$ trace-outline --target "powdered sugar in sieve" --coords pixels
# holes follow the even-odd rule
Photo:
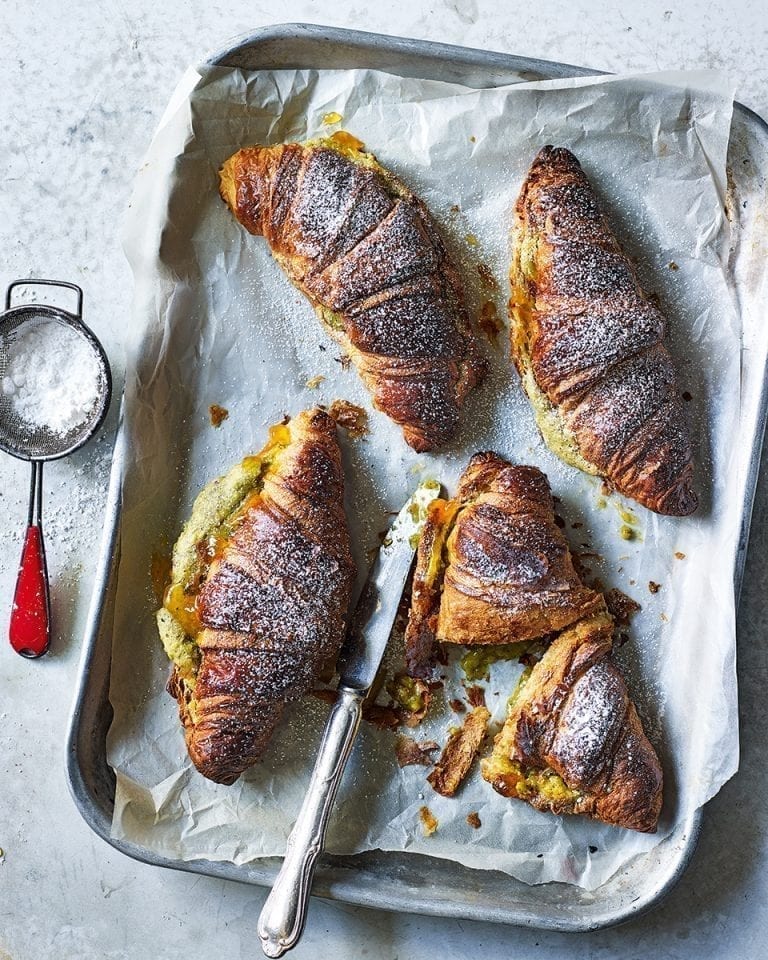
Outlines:
[[[13,412],[30,433],[40,427],[62,436],[68,434],[91,416],[102,395],[102,366],[90,343],[77,331],[54,320],[45,320],[34,324],[23,324],[12,332],[6,345],[7,359],[0,389],[9,402]]]

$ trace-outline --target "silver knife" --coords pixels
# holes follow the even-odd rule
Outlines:
[[[259,917],[258,932],[264,954],[271,958],[279,957],[297,944],[303,929],[316,861],[323,848],[330,813],[359,726],[363,701],[375,677],[385,651],[429,503],[440,494],[439,483],[427,480],[421,484],[399,512],[374,562],[360,596],[338,662],[339,682],[337,699],[331,709],[305,798],[287,844],[284,861]]]

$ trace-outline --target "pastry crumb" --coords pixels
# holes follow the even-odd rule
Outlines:
[[[475,248],[479,242],[477,236],[472,233],[468,233],[465,237],[466,243]]]
[[[692,396],[690,392],[686,391],[685,390],[682,394],[682,399],[687,402],[689,402],[692,400]]]
[[[397,736],[395,743],[395,750],[397,762],[401,768],[410,765],[417,765],[430,766],[432,762],[428,753],[439,749],[439,745],[436,741],[430,740],[417,741],[403,734]]]
[[[427,779],[435,791],[445,797],[452,797],[466,777],[485,737],[491,714],[485,706],[477,706],[467,717],[462,727],[450,729],[448,740],[433,770]]]
[[[472,686],[466,687],[466,694],[468,703],[473,707],[486,706],[485,695],[485,688],[478,685],[474,685]]]
[[[499,340],[499,335],[504,328],[501,318],[493,300],[486,300],[480,309],[480,316],[478,319],[478,325],[490,342],[495,344]]]
[[[677,271],[680,269],[679,268],[678,264],[674,261],[670,261],[668,265],[668,268],[672,271]]]
[[[651,580],[648,584],[649,591],[653,594],[657,594],[661,588],[661,584],[658,583]]]
[[[625,626],[629,624],[631,616],[641,609],[641,605],[617,588],[611,588],[605,593],[606,606],[616,622],[617,626]]]
[[[394,730],[400,725],[401,719],[400,714],[391,706],[384,706],[374,703],[363,705],[362,716],[363,720],[380,729],[387,729]]]
[[[336,421],[337,425],[346,430],[352,437],[361,438],[368,434],[368,419],[367,412],[362,408],[346,400],[337,399],[333,401],[329,410],[330,416]]]
[[[322,375],[317,375],[308,379],[305,384],[305,387],[309,389],[316,389],[326,378]]]
[[[427,837],[431,836],[438,829],[438,821],[434,816],[427,806],[422,806],[419,811],[419,816],[422,823],[424,834]]]
[[[451,710],[455,713],[462,713],[466,712],[466,706],[463,701],[457,698],[449,700],[449,705]]]
[[[343,120],[343,116],[339,113],[335,111],[333,111],[325,114],[322,119],[322,123],[325,125],[330,125],[338,123]]]
[[[220,427],[221,423],[228,418],[229,412],[227,408],[214,403],[209,406],[209,418],[211,425],[216,428]]]
[[[681,560],[685,559],[686,558],[686,554],[682,552],[678,551],[676,551],[674,555],[676,559]]]
[[[479,829],[482,825],[480,818],[477,812],[473,811],[466,816],[466,821],[469,825],[475,829]]]

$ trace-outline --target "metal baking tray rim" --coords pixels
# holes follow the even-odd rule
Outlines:
[[[111,846],[138,861],[152,865],[269,886],[279,869],[280,858],[268,858],[239,868],[230,863],[204,860],[180,861],[160,856],[140,846],[111,837],[111,806],[114,802],[114,777],[110,770],[102,784],[88,778],[82,762],[87,746],[97,756],[112,718],[108,695],[111,646],[98,645],[113,597],[120,542],[121,492],[127,440],[121,411],[117,429],[105,516],[105,525],[86,624],[75,698],[68,723],[66,765],[68,784],[74,803],[88,826]],[[594,910],[598,890],[592,892],[591,909],[580,903],[578,913],[546,916],[533,909],[514,909],[437,898],[416,900],[414,889],[389,886],[385,900],[359,883],[357,866],[368,854],[351,857],[322,857],[313,889],[313,895],[379,909],[482,920],[573,932],[599,929],[622,923],[652,908],[673,889],[692,858],[701,828],[703,808],[699,808],[653,851],[638,858],[604,884],[608,885],[666,847],[678,842],[680,850],[655,886],[639,894],[621,909]],[[389,57],[406,56],[436,60],[443,58],[486,73],[490,67],[523,80],[598,75],[600,71],[570,65],[440,43],[302,23],[272,25],[236,38],[204,58],[208,65],[228,65],[248,47],[303,39],[319,45],[339,43],[368,55],[374,47]],[[734,576],[735,593],[739,597],[768,406],[768,379],[763,379],[758,403],[754,442],[745,488],[738,556]],[[768,124],[752,110],[737,102],[734,107],[744,120],[768,133]],[[95,710],[90,680],[98,667],[105,668]],[[438,866],[449,862],[411,854],[409,859]],[[567,893],[585,893],[567,884],[547,883],[547,888],[563,888]],[[402,857],[374,850],[378,857]],[[487,874],[462,867],[469,874]],[[508,876],[510,885],[522,883]]]
[[[112,847],[135,860],[154,866],[265,885],[272,883],[279,869],[280,858],[266,858],[244,868],[235,868],[232,864],[205,860],[178,861],[158,855],[135,844],[111,837],[111,819],[105,808],[84,775],[80,754],[81,727],[77,722],[78,708],[86,689],[85,680],[97,650],[94,641],[84,645],[79,668],[80,683],[68,732],[66,759],[68,786],[78,811],[91,829]],[[86,623],[85,640],[97,637],[111,598],[110,584],[119,559],[119,525],[123,471],[126,457],[126,436],[121,415],[114,451],[106,509],[118,521],[106,528],[100,551],[98,570]],[[662,843],[671,844],[679,833],[685,838],[682,854],[672,865],[662,883],[636,899],[624,912],[613,915],[574,917],[567,922],[544,924],[553,929],[580,931],[599,929],[618,924],[649,910],[674,887],[693,856],[703,814],[700,808]],[[407,889],[400,893],[391,888],[386,903],[356,882],[355,857],[325,857],[320,861],[312,895],[377,909],[407,912],[414,911],[413,892]],[[466,903],[435,899],[418,903],[419,914],[459,918],[468,917]],[[486,908],[481,919],[510,924],[509,910]],[[535,927],[542,926],[540,918],[529,912],[515,917],[514,924]],[[432,858],[410,854],[411,859],[440,864]],[[574,888],[566,884],[547,884],[570,891]],[[377,851],[378,856],[398,856]],[[105,717],[104,730],[112,718]],[[238,870],[239,876],[233,879],[233,870]]]

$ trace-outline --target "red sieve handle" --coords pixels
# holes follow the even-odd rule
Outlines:
[[[16,652],[27,658],[38,658],[47,652],[50,641],[50,604],[47,572],[42,531],[40,525],[34,524],[27,528],[13,602],[9,630],[10,644]]]

